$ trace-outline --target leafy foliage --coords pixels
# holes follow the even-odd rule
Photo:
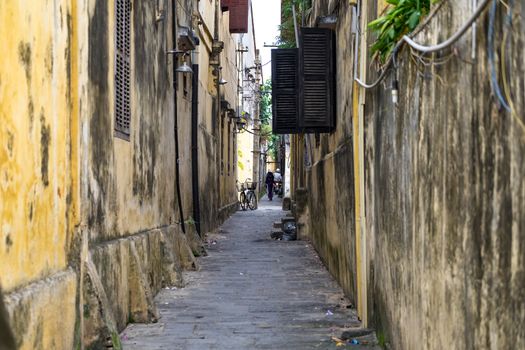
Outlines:
[[[272,105],[271,84],[271,80],[267,80],[261,87],[260,113],[261,125],[261,138],[265,140],[268,145],[268,153],[275,159],[277,155],[278,146],[279,142],[279,136],[272,133],[271,123],[272,121]]]
[[[280,36],[277,38],[277,42],[280,48],[294,48],[298,46],[295,39],[295,32],[293,18],[293,13],[292,6],[294,2],[296,6],[296,11],[298,26],[300,27],[308,12],[312,5],[312,0],[281,0],[281,24],[279,27],[280,32]]]
[[[386,14],[370,22],[368,26],[371,30],[378,33],[377,39],[371,48],[372,57],[378,57],[383,63],[391,53],[396,44],[402,36],[414,30],[420,22],[428,13],[430,9],[430,4],[439,0],[386,0],[390,6]]]

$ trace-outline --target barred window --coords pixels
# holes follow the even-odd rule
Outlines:
[[[115,7],[116,38],[115,57],[115,136],[129,140],[130,130],[131,109],[130,102],[130,44],[131,26],[130,22],[131,16],[131,0],[115,0]]]

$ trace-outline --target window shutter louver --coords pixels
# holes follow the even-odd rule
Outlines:
[[[116,21],[116,30],[115,67],[115,130],[119,136],[129,139],[130,129],[131,110],[130,103],[130,40],[131,26],[130,22],[131,18],[131,2],[128,0],[116,0],[116,7],[115,11]]]
[[[335,43],[333,31],[329,29],[319,28],[302,28],[300,42],[301,42],[300,51],[301,54],[299,75],[301,80],[302,91],[300,107],[300,126],[303,132],[307,133],[324,132],[332,132],[335,126]]]
[[[283,134],[296,133],[300,132],[298,123],[299,107],[299,101],[298,97],[300,94],[298,80],[298,49],[274,49],[272,52],[272,111],[273,117],[272,122],[273,132],[276,134]]]
[[[248,33],[248,22],[250,6],[250,0],[228,0],[228,9],[230,13],[229,20],[229,29],[230,33]]]

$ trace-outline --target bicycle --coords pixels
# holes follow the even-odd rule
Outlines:
[[[236,181],[237,189],[240,193],[239,198],[239,203],[240,207],[244,212],[248,207],[251,211],[257,209],[257,196],[255,192],[258,183],[249,181],[252,179],[247,178],[244,183],[239,183],[239,181]]]

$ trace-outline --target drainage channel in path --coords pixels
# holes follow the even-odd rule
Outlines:
[[[157,324],[133,324],[128,326],[121,335],[124,349],[185,349],[345,349],[377,349],[374,334],[337,343],[344,331],[356,331],[360,325],[355,312],[345,298],[341,289],[322,264],[311,245],[304,241],[275,241],[270,238],[273,222],[284,216],[280,201],[269,202],[264,197],[256,211],[239,211],[226,221],[217,232],[208,236],[208,256],[199,258],[200,270],[185,273],[186,287],[181,289],[171,288],[163,289],[155,298],[161,317]]]

